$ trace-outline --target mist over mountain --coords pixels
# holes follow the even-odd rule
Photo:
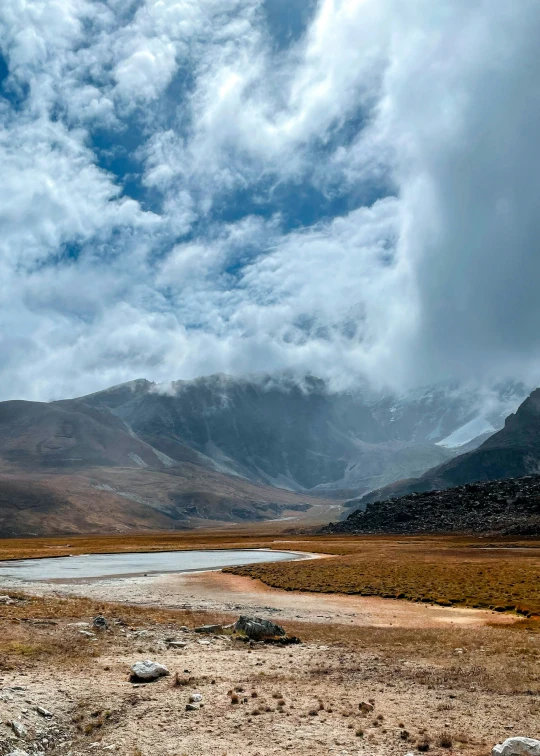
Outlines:
[[[328,511],[327,520],[339,513],[343,502],[395,481],[419,475],[483,440],[484,435],[501,426],[508,411],[519,402],[524,387],[508,383],[486,392],[453,385],[427,388],[405,395],[377,394],[366,387],[336,393],[321,379],[306,375],[300,380],[288,374],[261,375],[239,378],[219,374],[197,379],[159,384],[140,379],[82,397],[49,403],[10,401],[0,403],[0,479],[15,491],[16,514],[10,510],[9,496],[3,500],[0,530],[11,533],[73,531],[93,529],[190,527],[200,521],[237,521],[282,518],[311,520]],[[47,492],[40,516],[38,492]]]
[[[300,381],[289,375],[261,375],[241,379],[219,374],[194,380],[158,385],[145,381],[137,381],[78,399],[61,403],[61,407],[107,409],[123,422],[130,433],[176,461],[195,461],[221,472],[292,490],[323,490],[342,497],[349,490],[369,490],[383,476],[393,480],[449,459],[464,445],[501,426],[507,413],[516,406],[523,394],[523,387],[514,384],[497,387],[490,396],[482,395],[477,391],[442,386],[423,389],[400,397],[376,394],[366,388],[341,392],[331,391],[326,381],[307,375]]]
[[[367,494],[357,502],[351,501],[349,505],[397,497],[416,492],[424,492],[436,489],[445,489],[474,482],[523,477],[540,473],[540,389],[536,389],[525,400],[514,413],[509,414],[502,429],[493,434],[474,449],[427,471],[420,477],[401,481],[373,491]]]

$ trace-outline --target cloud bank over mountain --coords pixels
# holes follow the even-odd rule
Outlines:
[[[84,393],[140,376],[159,381],[223,371],[237,373],[289,369],[321,375],[341,386],[364,375],[376,383],[411,385],[444,379],[537,378],[539,346],[540,145],[537,136],[540,117],[539,58],[540,6],[536,0],[440,0],[318,0],[137,0],[133,2],[69,0],[3,0],[0,9],[0,353],[1,397],[48,399]]]

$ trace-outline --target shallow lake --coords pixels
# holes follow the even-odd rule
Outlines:
[[[210,570],[230,566],[236,566],[266,562],[282,561],[303,558],[299,553],[261,549],[239,549],[233,550],[170,551],[166,552],[100,554],[19,560],[0,562],[0,580],[4,578],[33,581],[65,581],[106,578],[116,576],[131,576],[153,574]]]

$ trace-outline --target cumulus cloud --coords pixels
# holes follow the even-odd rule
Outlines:
[[[376,385],[404,386],[449,379],[488,381],[502,376],[537,381],[540,338],[537,286],[540,274],[538,192],[540,150],[536,133],[540,115],[536,42],[540,28],[540,7],[535,0],[470,1],[327,0],[287,4],[287,24],[261,0],[145,0],[135,3],[33,0],[4,0],[0,11],[0,153],[0,345],[1,397],[54,398],[86,392],[140,376],[163,382],[213,372],[246,373],[287,369],[318,374],[343,387],[365,377]]]

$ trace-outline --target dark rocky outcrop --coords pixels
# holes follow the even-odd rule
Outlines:
[[[327,525],[322,532],[362,534],[377,533],[409,534],[432,533],[474,533],[508,535],[538,536],[540,532],[540,475],[494,481],[474,483],[442,490],[411,493],[405,496],[369,503],[362,509],[355,511],[344,521]]]

